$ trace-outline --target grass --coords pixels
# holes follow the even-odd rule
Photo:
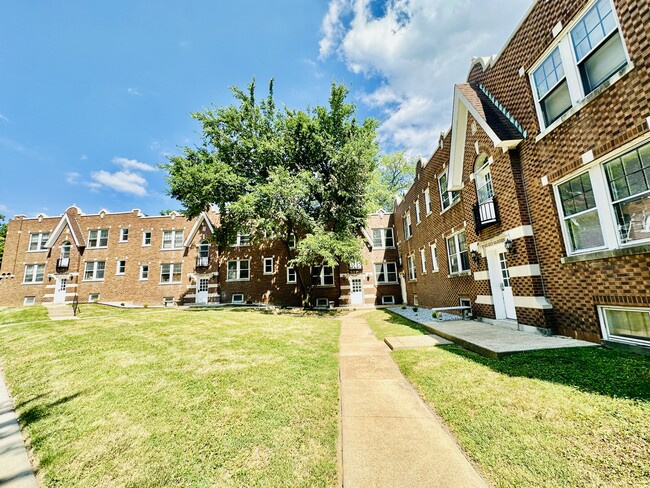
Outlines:
[[[0,359],[19,414],[21,427],[27,436],[46,486],[331,486],[337,484],[338,389],[337,385],[339,321],[330,318],[275,316],[240,310],[185,311],[152,309],[128,310],[88,305],[82,308],[82,319],[75,321],[35,322],[0,328]],[[1,320],[11,323],[40,318],[39,308],[2,310]]]
[[[48,314],[46,308],[42,306],[30,306],[28,307],[22,307],[18,308],[8,307],[4,307],[0,308],[0,325],[23,323],[44,320],[48,320]]]
[[[403,373],[446,422],[467,454],[480,465],[486,478],[497,487],[529,487],[650,486],[650,358],[602,348],[585,348],[539,351],[509,356],[501,360],[489,359],[455,346],[443,347],[397,351],[392,354]],[[387,317],[388,327],[393,319]]]
[[[376,310],[362,315],[362,318],[366,319],[368,323],[378,339],[382,340],[386,337],[409,336],[425,334],[431,333],[422,326],[398,315],[385,310]]]

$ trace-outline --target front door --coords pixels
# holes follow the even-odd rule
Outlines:
[[[55,290],[53,302],[56,303],[65,303],[66,299],[67,278],[57,277],[55,285]]]
[[[196,298],[196,303],[204,304],[208,304],[208,290],[209,278],[200,278],[197,283]]]
[[[351,284],[350,303],[353,305],[362,305],[364,302],[363,283],[361,278],[351,278]]]
[[[507,263],[505,250],[503,246],[495,246],[486,250],[491,288],[494,302],[495,314],[496,319],[509,319],[516,320],[516,314],[514,300]]]

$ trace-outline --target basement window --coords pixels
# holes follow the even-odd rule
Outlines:
[[[599,313],[603,338],[608,340],[625,343],[643,345],[650,345],[650,308],[634,308],[634,309],[618,307],[599,307]]]

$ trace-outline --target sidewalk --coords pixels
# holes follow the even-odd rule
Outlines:
[[[365,320],[357,317],[364,310],[341,317],[340,363],[342,479],[343,487],[481,487],[487,485],[461,451],[452,437],[403,376],[389,354],[390,349],[375,337]]]
[[[0,369],[0,488],[37,488],[37,484],[20,431],[13,405],[6,388],[2,372]]]

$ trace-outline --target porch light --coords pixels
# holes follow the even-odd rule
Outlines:
[[[470,251],[470,253],[472,260],[475,264],[476,265],[478,265],[480,262],[481,257],[479,253],[476,249],[474,249]]]
[[[515,254],[515,247],[514,243],[510,238],[506,238],[505,242],[504,243],[505,250],[509,253]]]

